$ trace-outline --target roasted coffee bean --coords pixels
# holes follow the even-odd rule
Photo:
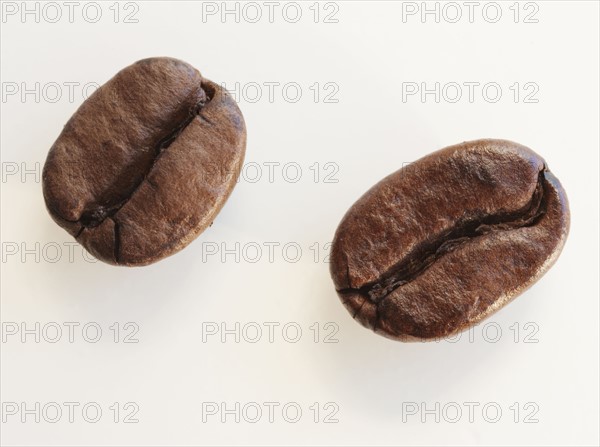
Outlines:
[[[401,341],[429,340],[451,336],[476,324],[505,305],[538,280],[555,262],[565,242],[569,227],[568,200],[559,181],[548,169],[543,159],[528,148],[506,140],[478,140],[449,147],[429,155],[386,177],[367,192],[350,208],[339,225],[332,245],[331,274],[340,299],[355,319],[378,334]]]
[[[202,77],[196,69],[182,61],[170,58],[151,58],[139,61],[123,69],[86,100],[71,118],[50,150],[43,171],[43,193],[48,210],[55,221],[72,235],[97,258],[110,264],[125,265],[146,265],[179,251],[211,224],[233,189],[241,169],[245,152],[246,130],[242,114],[229,94],[218,85]]]

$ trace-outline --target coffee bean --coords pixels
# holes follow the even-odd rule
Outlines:
[[[152,58],[139,61],[123,69],[86,100],[71,118],[50,150],[43,171],[43,192],[47,207],[54,220],[72,235],[97,258],[108,263],[129,266],[150,264],[182,249],[210,225],[232,191],[242,167],[246,142],[246,131],[242,114],[229,94],[218,85],[202,77],[196,69],[182,61],[170,58]]]
[[[429,340],[451,336],[476,324],[505,305],[538,280],[555,262],[565,242],[569,227],[568,200],[559,181],[548,169],[543,159],[528,148],[506,140],[478,140],[449,147],[429,155],[386,177],[367,192],[350,208],[339,225],[332,245],[331,274],[340,299],[355,319],[378,334],[401,341]]]

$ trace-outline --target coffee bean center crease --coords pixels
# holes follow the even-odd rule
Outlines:
[[[375,304],[379,304],[382,300],[399,287],[415,279],[440,258],[472,239],[492,232],[503,231],[508,231],[535,225],[545,213],[547,206],[544,191],[544,169],[539,173],[536,187],[528,204],[523,208],[515,212],[492,214],[460,222],[451,230],[442,235],[435,240],[423,243],[374,281],[357,288],[349,288],[338,290],[339,293],[357,292]]]
[[[109,203],[102,205],[96,205],[92,208],[84,211],[78,221],[82,226],[76,237],[86,228],[93,228],[99,226],[106,218],[112,218],[131,198],[143,183],[145,181],[149,181],[148,176],[161,156],[194,119],[196,116],[200,116],[206,123],[213,124],[200,114],[202,109],[211,99],[210,92],[201,88],[203,94],[203,98],[191,108],[186,119],[175,125],[174,129],[172,130],[154,146],[154,156],[144,173],[131,189],[125,193],[125,198],[118,200],[114,203]],[[115,231],[117,231],[118,223],[113,219],[115,226]],[[115,244],[115,252],[118,247]]]

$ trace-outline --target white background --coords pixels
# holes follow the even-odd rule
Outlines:
[[[2,115],[2,310],[1,401],[33,408],[40,402],[40,423],[33,416],[4,410],[1,440],[4,445],[292,445],[309,444],[332,445],[598,445],[598,292],[599,8],[597,2],[575,2],[499,3],[502,17],[494,24],[495,10],[480,1],[470,23],[468,6],[458,2],[463,18],[452,24],[457,10],[439,3],[440,17],[402,14],[421,3],[339,2],[333,5],[301,3],[302,18],[292,24],[296,10],[279,3],[270,24],[268,4],[258,3],[263,18],[253,24],[257,10],[240,5],[240,17],[203,14],[201,2],[139,3],[133,6],[99,3],[102,17],[94,24],[95,11],[78,2],[70,24],[67,5],[58,3],[63,18],[52,24],[57,11],[40,4],[39,24],[34,15],[21,16],[20,1],[4,12],[1,35]],[[506,138],[525,144],[541,154],[567,191],[572,213],[571,232],[560,259],[537,284],[483,325],[452,342],[402,344],[374,335],[352,320],[335,295],[325,251],[344,212],[363,192],[387,174],[441,147],[482,137]],[[121,268],[90,262],[76,245],[69,260],[70,236],[51,220],[44,206],[39,179],[22,171],[40,166],[62,127],[83,100],[82,86],[90,82],[103,83],[125,65],[149,56],[176,56],[196,66],[206,77],[235,90],[248,127],[247,170],[212,227],[180,253],[146,268]],[[411,85],[431,87],[463,84],[463,98],[453,103],[456,92],[447,87],[437,103],[433,94],[402,96]],[[206,328],[223,323],[247,328],[237,344],[233,336],[208,336]],[[202,413],[211,402],[245,410],[240,416]],[[90,402],[101,407],[103,416],[95,424],[85,421],[81,408]],[[33,329],[39,323],[40,343],[33,336],[9,335],[15,323]],[[97,325],[103,330],[99,342],[86,341],[81,330],[87,322],[91,339]],[[136,423],[123,423],[128,401],[137,405]],[[297,423],[287,422],[281,409],[288,403],[288,420],[299,406],[303,414]],[[485,83],[498,83],[503,95],[494,103],[495,90],[481,91]],[[286,83],[298,83],[303,95],[296,103],[294,89],[281,93]],[[465,82],[480,82],[470,103]],[[78,402],[71,424],[64,402]],[[65,322],[79,323],[70,344]],[[63,416],[54,424],[55,414],[52,401],[62,406]],[[62,338],[51,344],[55,326],[63,326]],[[123,337],[137,328],[136,343],[125,343]],[[254,403],[262,406],[263,416],[254,424]],[[264,322],[277,323],[272,343]],[[262,338],[251,344],[256,324],[263,328]],[[280,83],[270,101],[266,83]],[[263,402],[275,402],[273,423]],[[269,180],[267,162],[280,163]],[[120,329],[117,344],[111,327],[116,321]],[[262,86],[262,97],[257,100],[253,82]],[[297,165],[303,170],[297,183],[292,181]],[[270,263],[267,243],[277,244]],[[292,343],[296,328],[303,330],[299,341]],[[119,403],[118,423],[111,407]],[[69,99],[69,83],[74,82],[74,97]],[[320,410],[315,423],[315,401]]]

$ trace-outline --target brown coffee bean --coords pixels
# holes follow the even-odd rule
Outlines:
[[[229,94],[218,85],[202,77],[196,69],[182,61],[170,58],[152,58],[139,61],[119,72],[85,101],[68,122],[49,152],[43,172],[43,192],[47,207],[54,220],[72,235],[97,258],[108,263],[129,266],[150,264],[182,249],[212,223],[234,187],[242,166],[246,142],[246,131],[242,114]]]
[[[401,341],[428,340],[450,336],[473,326],[505,305],[538,280],[555,262],[565,242],[569,227],[568,201],[561,184],[548,169],[543,159],[527,147],[505,140],[478,140],[449,147],[429,155],[388,176],[365,193],[348,211],[339,225],[332,245],[331,274],[341,300],[355,319],[378,334]]]

